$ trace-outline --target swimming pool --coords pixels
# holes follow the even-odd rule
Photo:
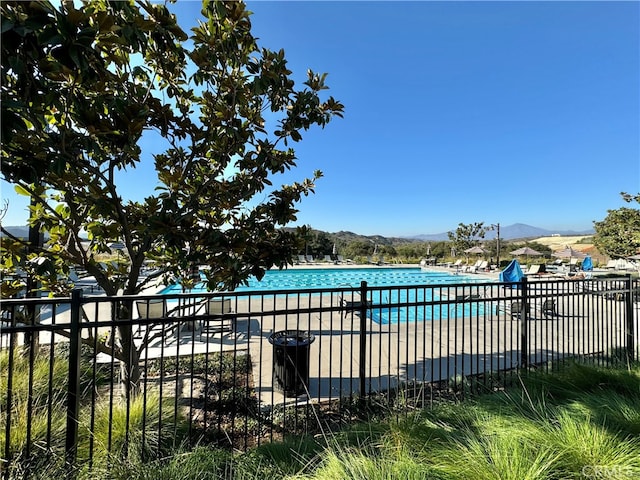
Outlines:
[[[378,267],[374,268],[341,268],[268,270],[260,282],[252,276],[248,281],[248,285],[239,286],[235,291],[251,291],[296,290],[314,288],[359,287],[362,281],[366,281],[368,286],[375,287],[415,285],[437,285],[459,283],[475,283],[488,280],[480,277],[465,275],[456,275],[452,273],[436,271],[427,271],[412,267]],[[183,292],[181,286],[176,284],[163,289],[159,294],[172,294]],[[204,283],[197,285],[190,293],[199,293],[205,291]]]

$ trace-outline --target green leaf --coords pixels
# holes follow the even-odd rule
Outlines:
[[[31,193],[19,184],[17,184],[14,186],[14,190],[15,190],[17,194],[29,197],[31,196]]]

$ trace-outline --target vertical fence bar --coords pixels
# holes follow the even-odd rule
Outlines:
[[[366,336],[367,332],[366,327],[368,303],[367,286],[367,282],[362,280],[360,291],[360,341],[359,364],[359,393],[360,399],[365,398],[366,394]]]
[[[627,361],[630,362],[635,359],[635,346],[634,335],[635,337],[634,327],[633,288],[633,282],[631,274],[628,274],[625,280],[625,285],[626,295],[624,296],[625,300],[626,334],[626,341]]]
[[[529,359],[528,356],[528,349],[529,351],[528,340],[529,314],[528,284],[526,275],[521,279],[522,299],[522,307],[520,339],[521,341],[521,356],[520,360],[521,368],[524,369],[528,368]]]
[[[68,370],[67,399],[66,435],[65,450],[65,462],[70,476],[75,477],[73,472],[76,458],[79,417],[80,375],[80,358],[81,336],[81,328],[80,328],[82,301],[82,289],[74,289],[71,294],[70,313],[69,365]]]
[[[6,376],[7,374],[6,392],[1,393],[6,396],[6,405],[0,406],[0,408],[4,407],[6,424],[5,425],[4,449],[0,473],[1,477],[8,480],[10,475],[9,468],[4,468],[10,465],[12,458],[11,448],[12,440],[12,433],[11,429],[12,421],[13,386],[15,362],[16,335],[12,330],[9,335],[8,344],[7,363]],[[10,311],[10,328],[16,327],[16,306],[12,305]]]

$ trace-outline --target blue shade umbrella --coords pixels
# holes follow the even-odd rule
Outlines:
[[[521,281],[524,276],[523,272],[517,259],[513,259],[509,264],[504,270],[500,272],[499,277],[499,282],[517,282]]]
[[[582,263],[582,270],[585,271],[592,271],[593,269],[593,265],[592,260],[590,256],[586,256],[588,257],[585,257]]]

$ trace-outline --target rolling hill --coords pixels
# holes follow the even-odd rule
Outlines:
[[[500,238],[506,240],[523,239],[527,239],[543,237],[550,237],[554,235],[569,236],[582,236],[591,235],[595,232],[592,230],[580,232],[570,231],[556,231],[548,230],[524,224],[519,223],[507,226],[501,226],[500,231]],[[445,233],[417,235],[410,238],[423,241],[440,241],[449,239],[446,231]],[[495,233],[489,231],[485,238],[490,239],[495,237]]]

